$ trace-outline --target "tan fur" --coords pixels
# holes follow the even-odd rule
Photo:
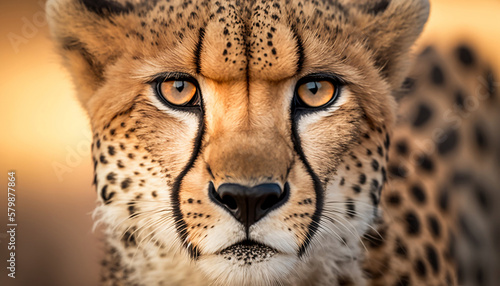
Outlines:
[[[68,0],[50,0],[47,5],[52,34],[73,77],[82,104],[88,112],[94,133],[93,154],[96,170],[95,182],[99,197],[96,217],[105,227],[108,253],[103,270],[103,285],[390,285],[408,273],[413,282],[413,260],[400,261],[393,257],[393,244],[407,236],[399,221],[402,214],[384,205],[395,186],[400,191],[412,182],[386,182],[388,165],[394,163],[388,141],[396,120],[396,95],[408,69],[410,47],[421,31],[429,13],[429,3],[423,0],[361,1],[213,1],[103,2]],[[208,197],[210,181],[216,188],[225,183],[235,183],[252,187],[266,182],[291,187],[288,201],[245,230],[242,224]],[[299,116],[292,112],[296,84],[303,77],[319,73],[332,74],[341,79],[339,98],[330,106]],[[203,107],[194,112],[181,111],[164,104],[155,94],[153,82],[160,73],[188,73],[199,86]],[[241,261],[233,254],[220,254],[223,249],[249,238],[276,250],[263,257]],[[455,269],[452,261],[442,264],[441,272],[425,281],[426,285],[439,285],[450,275],[455,283]],[[439,242],[423,239],[437,248],[442,262],[446,238]],[[435,209],[419,210],[421,217],[429,211],[436,213],[442,225],[449,223]],[[417,244],[408,251],[420,253],[424,244]],[[383,246],[375,247],[377,236],[382,236]]]

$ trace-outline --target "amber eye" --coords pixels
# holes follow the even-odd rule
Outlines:
[[[197,88],[194,84],[188,81],[178,80],[169,80],[160,83],[159,88],[160,95],[167,101],[171,104],[178,106],[194,105],[195,104]]]
[[[335,88],[334,84],[328,81],[323,80],[317,81],[312,80],[304,83],[299,86],[297,90],[297,94],[299,98],[302,103],[309,107],[320,107],[328,103],[332,100],[335,95]]]

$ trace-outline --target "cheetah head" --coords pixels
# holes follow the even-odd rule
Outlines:
[[[425,0],[338,1],[139,1],[52,0],[48,4],[48,13],[53,36],[72,76],[81,103],[89,114],[94,136],[92,151],[95,168],[95,184],[98,194],[97,220],[104,224],[109,243],[128,265],[136,265],[130,276],[143,281],[166,275],[170,269],[183,269],[167,275],[179,277],[201,275],[217,284],[238,285],[267,285],[299,282],[315,273],[334,276],[346,265],[355,264],[363,254],[360,239],[380,213],[378,206],[381,191],[385,183],[385,166],[395,105],[391,92],[399,87],[404,76],[409,49],[427,20],[428,4]]]

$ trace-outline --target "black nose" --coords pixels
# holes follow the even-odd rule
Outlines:
[[[213,201],[227,210],[248,229],[253,224],[266,215],[272,210],[277,208],[282,205],[287,201],[289,194],[289,187],[287,182],[283,191],[278,184],[268,183],[252,187],[248,187],[237,184],[231,184],[229,183],[220,185],[216,192],[212,183],[210,183],[209,190],[210,197]]]

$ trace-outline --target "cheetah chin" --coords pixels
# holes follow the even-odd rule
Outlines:
[[[272,248],[261,244],[249,241],[243,241],[243,242],[232,245],[215,254],[205,256],[198,262],[200,267],[205,273],[209,273],[217,283],[228,285],[246,285],[271,284],[277,281],[285,281],[295,267],[297,257],[293,254],[283,254]]]

